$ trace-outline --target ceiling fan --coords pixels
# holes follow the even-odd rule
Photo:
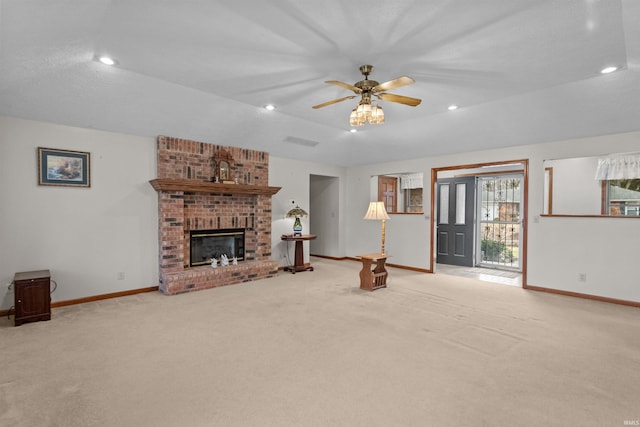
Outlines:
[[[352,112],[350,118],[350,124],[353,126],[360,126],[367,122],[373,124],[379,124],[384,123],[384,114],[381,108],[376,104],[372,104],[372,96],[381,100],[399,103],[415,107],[421,103],[421,99],[387,93],[386,91],[411,84],[416,81],[410,77],[402,76],[383,83],[367,79],[373,69],[373,65],[363,65],[358,68],[364,76],[364,80],[358,81],[352,85],[347,83],[333,80],[324,82],[353,91],[356,95],[348,96],[329,101],[311,107],[317,109],[350,99],[360,95],[361,99],[358,105]]]

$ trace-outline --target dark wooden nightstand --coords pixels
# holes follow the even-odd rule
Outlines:
[[[24,323],[45,320],[50,320],[51,316],[50,299],[50,274],[49,270],[39,270],[37,271],[20,272],[15,273],[13,282],[14,292],[15,316],[15,327]]]

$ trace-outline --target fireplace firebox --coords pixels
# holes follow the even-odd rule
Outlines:
[[[226,255],[230,260],[235,257],[239,261],[244,260],[245,240],[245,229],[223,229],[219,230],[190,230],[190,267],[205,265],[211,263],[211,259],[216,258],[219,262],[221,255]]]

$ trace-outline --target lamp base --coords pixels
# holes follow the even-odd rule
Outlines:
[[[294,233],[294,236],[301,236],[302,234],[302,225],[300,219],[301,218],[296,217],[293,228]]]

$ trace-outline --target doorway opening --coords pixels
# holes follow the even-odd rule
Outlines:
[[[476,278],[482,280],[520,286],[526,285],[526,226],[528,175],[528,159],[477,164],[461,165],[432,169],[431,229],[432,233],[431,246],[432,250],[431,271]]]
[[[333,176],[315,175],[311,174],[309,177],[309,232],[317,236],[316,239],[309,241],[309,252],[310,256],[335,256],[340,253],[341,231],[341,225],[339,221],[340,205],[340,178]]]

